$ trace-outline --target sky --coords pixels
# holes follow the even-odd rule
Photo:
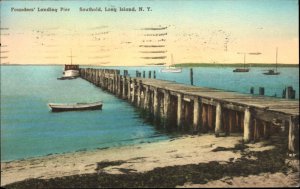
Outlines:
[[[243,63],[245,53],[247,63],[267,63],[274,64],[276,60],[276,48],[278,48],[278,63],[293,64],[299,64],[299,10],[298,0],[168,0],[154,0],[142,1],[132,0],[70,1],[66,0],[50,1],[11,1],[1,0],[1,63],[18,64],[66,64],[71,62],[71,53],[73,64],[111,66],[132,66],[139,65],[144,66],[163,63],[168,64],[172,63],[171,55],[173,55],[173,63]],[[120,8],[134,9],[136,11],[121,11]]]

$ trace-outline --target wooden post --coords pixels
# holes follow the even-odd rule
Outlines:
[[[126,78],[123,74],[122,81],[122,98],[125,99],[126,97],[126,88],[125,90],[126,84],[125,86],[126,82]]]
[[[156,71],[154,69],[153,73],[153,77],[155,80],[156,76]]]
[[[262,125],[263,127],[262,123],[259,119],[255,119],[255,126],[254,124],[255,128],[255,131],[254,129],[255,135],[254,134],[255,138],[254,136],[255,141],[259,141],[260,140],[262,136],[261,136],[262,134],[261,130],[262,132]]]
[[[190,80],[192,86],[193,84],[193,68],[190,68]]]
[[[131,102],[134,103],[135,101],[135,96],[136,90],[135,92],[136,84],[136,79],[133,79],[131,85],[132,91]]]
[[[170,100],[170,96],[169,91],[165,90],[164,90],[164,117],[167,118],[169,113]]]
[[[95,74],[95,84],[97,87],[98,81],[98,69],[96,69]]]
[[[144,97],[144,101],[143,105],[144,109],[148,109],[149,111],[149,95],[150,97],[149,92],[149,87],[147,86],[145,86]]]
[[[264,95],[265,92],[264,87],[259,87],[259,95]]]
[[[177,105],[177,126],[179,129],[182,125],[182,94],[178,94],[177,97],[178,102]]]
[[[141,84],[142,86],[140,79],[137,84],[138,85],[137,88],[137,106],[140,107],[141,101]]]
[[[131,96],[131,79],[129,76],[128,81],[127,87],[128,86],[127,98],[130,102]]]
[[[117,75],[117,84],[118,84],[117,88],[118,96],[121,96],[122,95],[121,88],[121,75]]]
[[[194,103],[193,116],[194,114],[193,121],[193,132],[198,131],[199,131],[199,127],[200,113],[200,105],[198,97],[196,96],[194,99]]]
[[[101,73],[102,70],[98,70],[98,86],[101,86],[101,78],[102,80],[101,75],[102,71]]]
[[[207,122],[208,124],[207,117],[207,105],[202,103],[202,115],[201,113],[202,120],[201,118],[202,122],[201,121],[202,125],[201,123],[201,128],[204,132],[205,131],[208,129]]]
[[[228,110],[228,114],[229,118],[228,117],[229,121],[229,129],[228,134],[232,133],[236,131],[235,118],[235,112],[232,110]]]
[[[294,91],[292,86],[288,86],[285,91],[287,93],[285,95],[286,99],[295,99],[295,89]]]
[[[250,94],[254,94],[254,87],[251,87],[250,90]]]
[[[151,71],[149,71],[148,78],[151,78]]]
[[[250,108],[246,108],[244,114],[244,136],[243,138],[244,142],[249,142],[251,139],[251,115]]]
[[[143,78],[145,78],[145,71],[143,71]]]
[[[156,121],[158,114],[158,92],[156,87],[153,91],[154,94],[153,99],[153,104],[154,118]]]
[[[214,125],[213,120],[213,107],[211,105],[207,105],[207,114],[208,126],[211,131],[213,128],[213,123]]]
[[[297,124],[297,119],[295,119],[295,118],[291,116],[289,120],[289,127],[288,144],[288,150],[291,152],[296,152],[297,147],[296,136],[298,134],[297,132],[297,128],[296,128],[297,126],[299,127],[299,123],[298,121],[298,125]],[[298,129],[299,132],[299,128],[298,127]],[[298,119],[299,121],[299,117]]]
[[[215,135],[218,137],[221,132],[222,120],[222,108],[220,103],[218,103],[216,107],[216,120],[215,125],[216,123],[215,128]]]
[[[164,96],[163,107],[164,105],[163,110],[164,123],[164,127],[165,127],[169,125],[169,121],[170,107],[170,95],[169,91],[165,90],[164,91]]]

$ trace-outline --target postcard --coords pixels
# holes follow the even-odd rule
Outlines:
[[[1,0],[1,7],[1,70],[1,187],[8,188],[152,188],[169,187],[299,187],[299,2],[295,0],[184,0],[91,0],[87,1],[71,0],[25,0]]]

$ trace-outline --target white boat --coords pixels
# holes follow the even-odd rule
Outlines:
[[[73,104],[55,103],[50,103],[47,105],[51,108],[52,112],[70,111],[88,110],[93,110],[102,109],[102,105],[103,105],[101,101],[97,102],[89,103],[77,103]]]
[[[64,77],[78,77],[79,75],[79,65],[72,65],[72,64],[70,65],[66,64],[64,69],[63,76]]]
[[[63,75],[63,78],[75,78],[79,76],[80,75],[79,66],[80,65],[73,65],[72,62],[72,50],[71,53],[71,64],[65,64]]]
[[[165,68],[161,69],[160,72],[165,73],[180,73],[182,72],[182,68],[178,68],[174,66],[172,65],[174,65],[173,54],[171,54],[171,64]]]

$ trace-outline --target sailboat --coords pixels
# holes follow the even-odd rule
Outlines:
[[[276,65],[275,70],[273,69],[266,70],[268,71],[262,74],[269,75],[279,75],[280,73],[281,72],[277,72],[277,62],[278,52],[278,48],[276,48]]]
[[[232,71],[234,72],[249,72],[250,69],[249,68],[245,68],[245,65],[246,53],[242,53],[244,54],[244,67],[242,68],[237,68]]]
[[[165,68],[161,69],[160,71],[164,73],[169,73],[167,72],[172,73],[180,73],[182,72],[182,68],[176,68],[174,65],[173,54],[171,54],[171,64]]]

